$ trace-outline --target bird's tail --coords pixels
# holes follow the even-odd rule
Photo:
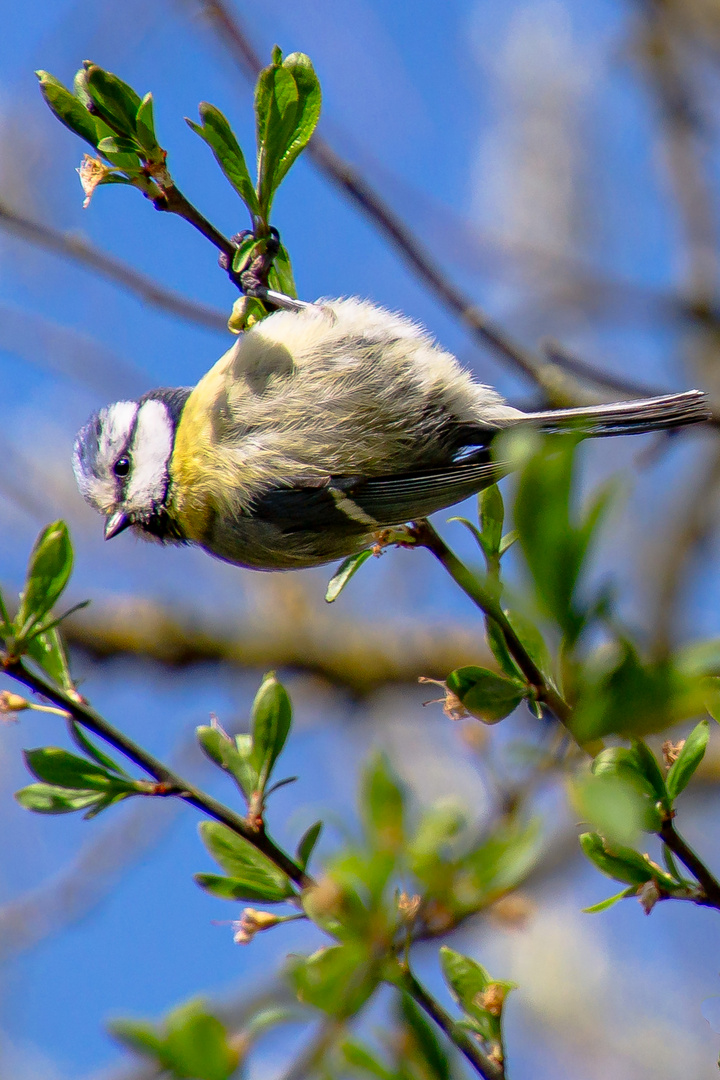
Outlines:
[[[528,423],[546,432],[563,433],[575,432],[586,437],[597,437],[643,433],[689,425],[710,420],[712,415],[703,391],[691,390],[681,393],[602,405],[527,413],[518,422],[522,424]]]

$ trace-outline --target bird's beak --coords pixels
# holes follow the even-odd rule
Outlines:
[[[119,534],[131,525],[130,517],[120,511],[118,511],[107,518],[105,523],[104,534],[105,541],[111,539]]]

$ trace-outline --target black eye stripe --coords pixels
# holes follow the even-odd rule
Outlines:
[[[130,470],[130,459],[126,456],[121,456],[115,463],[113,467],[114,474],[118,477],[126,477]]]

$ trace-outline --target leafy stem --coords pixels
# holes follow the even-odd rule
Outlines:
[[[8,675],[49,700],[69,714],[78,724],[97,735],[112,746],[154,778],[161,787],[151,794],[177,797],[225,825],[248,842],[269,859],[299,887],[305,889],[314,883],[312,878],[264,832],[264,828],[251,824],[239,814],[185,780],[110,724],[89,706],[78,701],[32,672],[19,660],[0,654],[0,667]]]
[[[418,980],[407,965],[401,963],[399,976],[394,984],[407,992],[415,1002],[438,1026],[465,1057],[479,1075],[487,1080],[503,1080],[505,1073],[503,1064],[491,1058],[466,1031],[464,1031],[452,1017]]]
[[[668,816],[663,822],[659,831],[659,836],[667,847],[694,876],[702,888],[702,894],[693,898],[698,905],[713,907],[720,910],[720,883],[704,864],[699,857],[676,830],[672,817]]]
[[[481,580],[466,567],[448,546],[428,520],[424,519],[413,524],[412,533],[416,544],[424,547],[434,555],[455,582],[480,610],[497,625],[504,637],[510,654],[527,681],[533,689],[535,698],[546,706],[563,726],[569,727],[572,715],[571,707],[557,690],[551,685],[530,655],[514,629],[493,592],[486,588]]]

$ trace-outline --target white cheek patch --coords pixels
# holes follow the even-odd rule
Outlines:
[[[132,466],[129,483],[125,493],[125,504],[130,509],[147,509],[164,498],[167,481],[168,463],[172,452],[173,426],[164,404],[160,401],[151,399],[142,404],[137,414],[137,422],[130,452]]]

